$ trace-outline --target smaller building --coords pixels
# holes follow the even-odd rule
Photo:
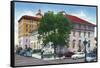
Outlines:
[[[38,38],[39,34],[38,36],[38,31],[32,31],[34,32],[30,33],[30,46],[33,50],[40,49],[42,48],[41,43],[42,42],[39,42]]]

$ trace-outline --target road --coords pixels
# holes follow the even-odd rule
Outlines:
[[[46,60],[38,59],[31,57],[25,57],[17,55],[15,55],[15,66],[22,66],[33,65],[37,65],[50,64],[55,64],[64,63],[68,63],[81,62],[85,62],[85,60],[84,59],[80,59],[74,60],[70,58],[65,59],[61,59],[51,60]]]

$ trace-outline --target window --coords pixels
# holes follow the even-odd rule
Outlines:
[[[78,25],[80,30],[81,27],[81,24]]]
[[[80,39],[78,44],[79,48],[78,50],[80,53],[81,49],[81,41]]]
[[[26,33],[28,30],[28,24],[26,24]]]
[[[28,28],[26,28],[26,32],[28,32]]]
[[[84,32],[84,38],[86,36],[86,32]]]
[[[34,41],[34,48],[36,48],[36,45]]]
[[[75,38],[75,31],[73,31],[73,35]]]
[[[33,23],[33,20],[30,20],[30,23]]]
[[[26,43],[28,41],[26,38]]]
[[[25,45],[25,49],[27,49],[27,45]]]
[[[86,26],[86,29],[88,29],[88,26]]]
[[[32,26],[33,25],[30,25],[30,30]]]
[[[90,39],[88,42],[88,49],[90,46]]]
[[[73,48],[75,48],[75,40],[73,40]]]
[[[81,40],[79,40],[79,45],[81,45]]]
[[[86,25],[84,25],[84,29],[86,29]]]
[[[28,28],[28,24],[26,24],[26,28]]]
[[[88,32],[88,37],[90,37],[90,32]]]
[[[81,31],[79,31],[79,37],[81,37]]]
[[[94,30],[94,27],[91,26],[91,28],[90,26],[91,30]]]

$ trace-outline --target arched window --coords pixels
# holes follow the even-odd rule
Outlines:
[[[75,41],[77,40],[73,40],[73,48],[75,48]]]
[[[36,48],[36,45],[34,41],[34,48]]]
[[[79,31],[79,37],[81,37],[81,31]]]
[[[90,32],[88,32],[88,37],[90,37]]]
[[[78,44],[79,50],[78,50],[80,53],[81,49],[81,40],[79,40]]]
[[[88,42],[88,49],[90,46],[90,39]]]
[[[73,35],[75,38],[75,31],[73,31]]]

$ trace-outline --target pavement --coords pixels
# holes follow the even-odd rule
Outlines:
[[[41,57],[40,53],[35,53],[37,54],[32,54],[33,59],[34,58],[41,59]],[[59,59],[57,56],[55,59],[53,55],[51,58],[46,58],[46,57],[42,59],[45,60],[52,60]]]
[[[85,62],[85,61],[84,57],[83,59],[80,59],[74,60],[70,58],[62,59],[49,60],[45,60],[32,57],[25,57],[17,55],[15,55],[15,66],[21,66],[34,65],[40,65],[51,64],[55,64],[66,63],[70,63],[81,62]]]

